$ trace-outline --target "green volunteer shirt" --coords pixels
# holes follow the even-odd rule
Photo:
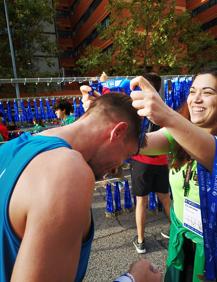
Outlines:
[[[170,169],[169,178],[171,188],[173,197],[173,205],[175,214],[179,221],[183,224],[183,220],[184,196],[184,190],[183,188],[185,176],[186,173],[187,163],[178,169],[172,168]],[[199,204],[200,204],[199,191],[199,189],[197,177],[197,164],[195,160],[193,163],[192,170],[192,174],[191,178],[189,182],[190,188],[188,195],[186,198],[190,200]],[[175,143],[176,142],[166,129],[164,129],[163,132],[164,135],[167,139],[170,144],[171,151],[175,150],[174,149]]]
[[[74,115],[70,115],[68,116],[64,119],[62,120],[61,124],[62,126],[70,124],[74,122],[75,120]]]
[[[193,162],[192,171],[192,175],[190,181],[189,180],[190,189],[187,197],[184,197],[184,190],[183,188],[186,171],[187,165],[187,163],[184,165],[179,169],[178,170],[173,168],[170,169],[169,178],[172,192],[173,198],[174,211],[176,216],[183,225],[183,219],[184,199],[186,198],[190,200],[199,204],[200,206],[199,189],[197,177],[197,165],[196,161]]]
[[[169,178],[173,197],[173,201],[170,213],[171,222],[170,229],[170,237],[168,250],[167,267],[166,276],[165,274],[164,282],[180,282],[180,276],[183,269],[184,261],[184,253],[183,246],[185,237],[189,239],[196,244],[193,272],[193,278],[192,282],[199,282],[201,281],[198,275],[203,275],[204,271],[204,245],[203,238],[184,227],[183,224],[184,198],[188,199],[199,204],[200,204],[199,191],[199,187],[197,177],[197,163],[198,162],[194,161],[192,167],[192,174],[189,182],[190,188],[189,192],[187,197],[184,197],[184,191],[183,187],[184,183],[185,175],[187,167],[187,163],[178,169],[172,168],[170,169]],[[173,152],[175,147],[176,142],[166,129],[164,128],[163,133],[167,139],[170,144],[170,151]]]

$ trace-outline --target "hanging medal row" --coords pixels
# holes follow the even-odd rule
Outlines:
[[[75,119],[79,118],[84,112],[81,97],[76,97],[68,96],[66,97],[42,97],[36,98],[18,99],[10,100],[6,101],[0,100],[0,111],[3,115],[4,122],[7,124],[13,123],[25,126],[32,123],[33,119],[40,120],[47,122],[51,122],[57,119],[55,112],[55,106],[59,100],[64,98],[71,102],[73,108],[73,112]],[[164,99],[166,104],[175,110],[179,109],[186,100],[192,83],[192,76],[183,76],[179,77],[165,79],[163,76],[163,88],[164,86],[163,93]],[[129,95],[131,91],[130,88],[130,80],[127,78],[116,78],[114,79],[109,79],[105,82],[101,83],[100,81],[90,82],[89,83],[93,90],[97,90],[101,95],[104,87],[112,91],[124,92]]]
[[[28,100],[20,99],[14,99],[14,101],[9,100],[4,102],[0,100],[0,111],[3,115],[3,118],[6,123],[9,124],[13,122],[17,124],[18,123],[22,125],[32,123],[33,119],[47,121],[51,121],[57,119],[55,112],[55,107],[57,103],[60,99],[54,98],[37,98],[32,99],[26,99]],[[68,97],[67,99],[72,105],[73,109],[73,113],[76,119],[80,117],[84,112],[82,104],[81,97]]]
[[[175,110],[178,110],[183,104],[187,99],[187,97],[189,93],[190,88],[192,84],[192,76],[187,76],[185,77],[178,77],[170,79],[165,79],[164,82],[164,91],[165,103],[170,107]]]

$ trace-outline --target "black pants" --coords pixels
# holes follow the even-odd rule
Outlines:
[[[193,280],[194,259],[195,255],[195,251],[196,247],[194,243],[190,240],[186,238],[185,238],[183,247],[184,253],[184,268],[182,272],[181,270],[180,281],[181,282],[192,282]]]

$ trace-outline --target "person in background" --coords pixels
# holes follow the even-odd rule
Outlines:
[[[7,128],[3,121],[3,115],[0,111],[0,142],[7,141],[8,141],[9,137],[9,133]]]
[[[104,82],[108,80],[108,75],[104,72],[103,71],[100,77],[100,82]],[[105,86],[103,86],[102,89],[102,95],[109,94],[111,92],[109,88]]]
[[[150,192],[156,192],[159,200],[163,205],[166,214],[169,219],[170,202],[169,187],[168,164],[167,155],[161,155],[147,156],[143,154],[139,154],[132,157],[131,164],[132,191],[136,198],[136,205],[135,214],[137,230],[137,236],[133,239],[133,244],[135,247],[137,252],[141,254],[146,253],[144,233],[145,230],[146,212],[148,201],[148,196]],[[144,76],[156,90],[159,93],[161,86],[161,77],[154,73],[145,73]],[[157,131],[160,127],[150,122],[147,131],[148,132],[152,132]]]
[[[37,133],[42,131],[45,130],[46,126],[45,128],[45,124],[44,124],[42,119],[36,120],[36,118],[34,118],[33,121],[34,126],[35,127],[31,128],[31,132],[33,133]]]
[[[70,102],[66,100],[61,100],[55,107],[55,113],[58,119],[61,119],[61,126],[73,123],[75,120],[73,113],[72,115],[73,110],[72,106]]]

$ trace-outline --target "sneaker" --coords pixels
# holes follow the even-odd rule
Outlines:
[[[161,236],[165,238],[165,239],[169,239],[170,237],[168,236],[170,235],[165,232],[161,232]]]
[[[143,241],[142,243],[138,243],[138,236],[136,236],[133,241],[133,245],[135,246],[137,253],[142,254],[146,253],[145,242]]]

